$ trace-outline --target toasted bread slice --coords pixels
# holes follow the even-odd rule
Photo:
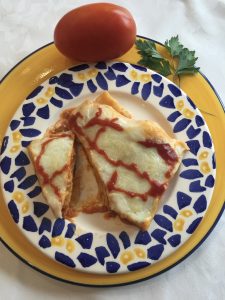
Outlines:
[[[147,229],[157,209],[159,201],[162,195],[167,188],[169,181],[178,169],[183,154],[188,148],[184,142],[171,138],[156,122],[136,120],[132,119],[130,114],[126,112],[124,108],[106,92],[93,101],[87,100],[70,112],[69,125],[82,144],[95,173],[105,204],[122,218],[144,230]]]
[[[72,195],[71,200],[71,205],[74,211],[87,213],[104,212],[108,209],[104,202],[102,197],[100,195],[99,187],[92,167],[89,162],[86,154],[81,144],[77,142],[76,147],[76,161],[74,179],[74,186]]]
[[[70,132],[66,132],[42,137],[44,138],[32,141],[28,147],[29,154],[34,166],[36,174],[38,178],[40,186],[41,186],[43,195],[56,217],[62,217],[68,208],[71,197],[73,182],[73,171],[75,158],[74,141],[74,135]]]

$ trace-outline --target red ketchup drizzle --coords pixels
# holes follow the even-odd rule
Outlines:
[[[42,143],[41,148],[41,150],[34,163],[35,163],[35,168],[37,172],[38,173],[42,176],[43,180],[43,185],[47,185],[47,184],[51,186],[55,194],[60,198],[60,192],[57,186],[54,185],[53,181],[55,177],[63,173],[68,167],[68,165],[67,164],[62,167],[61,169],[56,171],[50,176],[46,173],[40,163],[41,158],[45,151],[47,145],[53,140],[57,138],[66,137],[70,137],[70,135],[65,133],[66,134],[60,134],[60,136],[57,135],[57,136],[50,139]]]
[[[143,141],[139,141],[138,143],[148,148],[152,148],[152,147],[156,148],[158,153],[164,160],[168,165],[172,165],[172,166],[178,161],[178,157],[176,153],[169,144],[160,144],[153,142],[155,141],[150,140],[147,140]]]
[[[173,149],[169,144],[158,144],[151,140],[147,140],[145,141],[139,141],[138,143],[148,148],[156,148],[158,153],[161,157],[166,163],[169,167],[169,168],[165,174],[165,177],[170,178],[174,165],[178,162],[179,159],[176,153]]]
[[[95,115],[95,117],[90,120],[89,121],[84,127],[84,128],[88,128],[93,126],[95,125],[99,125],[105,127],[110,127],[118,131],[123,131],[123,126],[122,128],[119,124],[115,123],[118,119],[119,118],[115,118],[111,120],[109,119],[99,119],[102,113],[102,108],[99,108]]]
[[[148,181],[151,186],[149,190],[145,193],[139,193],[131,192],[115,186],[118,176],[117,172],[115,171],[112,176],[107,185],[109,191],[115,190],[116,191],[122,192],[133,198],[134,197],[140,197],[143,201],[147,201],[148,196],[156,197],[162,195],[166,188],[166,184],[161,184],[155,180],[150,178],[147,172],[141,172],[135,163],[128,164],[120,160],[115,161],[110,158],[104,150],[99,148],[97,144],[97,140],[102,133],[106,131],[106,127],[110,127],[118,131],[123,131],[123,127],[115,122],[119,119],[117,118],[111,119],[99,119],[102,113],[102,109],[100,107],[94,117],[88,121],[84,128],[88,128],[97,125],[102,126],[97,132],[95,137],[93,141],[88,138],[84,133],[81,127],[77,123],[77,119],[80,118],[82,119],[84,117],[79,112],[69,121],[70,127],[73,130],[78,134],[85,137],[91,149],[95,150],[95,151],[101,155],[112,165],[117,167],[121,166],[135,173],[139,177],[144,179]],[[154,145],[157,147],[157,144]],[[145,144],[142,145],[146,146]]]
[[[156,186],[152,185],[154,186],[153,190],[152,188],[148,191],[144,193],[140,193],[128,191],[126,190],[115,186],[118,178],[118,174],[117,171],[115,171],[112,176],[108,183],[107,182],[107,187],[109,191],[110,192],[114,190],[115,191],[122,192],[126,194],[127,195],[132,198],[137,197],[141,198],[143,201],[147,201],[147,199],[149,195],[153,196],[157,196],[159,193],[159,188],[160,190],[162,185],[157,184]],[[162,193],[164,190],[163,188]]]

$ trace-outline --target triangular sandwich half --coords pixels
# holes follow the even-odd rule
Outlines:
[[[147,229],[158,207],[159,200],[167,188],[169,181],[174,175],[180,164],[183,154],[188,148],[184,142],[171,138],[157,123],[150,121],[136,120],[114,99],[107,92],[103,92],[95,101],[88,100],[84,102],[79,106],[64,114],[68,120],[67,125],[75,134],[81,143],[94,170],[100,189],[101,196],[108,208],[116,212],[121,218],[126,220],[144,230]]]
[[[64,132],[51,135],[46,134],[43,138],[32,141],[28,147],[29,154],[34,166],[42,191],[44,197],[51,208],[55,216],[58,217],[66,216],[68,211],[72,192],[73,182],[73,172],[75,159],[74,140],[74,134],[71,132]]]

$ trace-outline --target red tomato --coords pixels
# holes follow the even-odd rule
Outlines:
[[[70,58],[82,61],[96,61],[109,60],[121,56],[131,48],[135,41],[136,33],[136,27],[134,19],[128,10],[118,5],[107,3],[96,3],[94,4],[84,5],[73,10],[64,15],[55,28],[54,39],[55,44],[59,51]]]

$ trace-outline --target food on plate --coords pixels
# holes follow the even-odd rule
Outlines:
[[[82,145],[89,162],[94,172],[100,193],[102,205],[115,212],[123,219],[135,225],[144,230],[148,228],[157,210],[160,199],[167,188],[170,180],[174,175],[180,164],[183,153],[188,149],[187,145],[183,142],[172,138],[156,123],[148,120],[136,120],[114,99],[110,96],[108,92],[104,92],[94,100],[86,100],[81,105],[63,112],[60,120],[55,126],[56,131],[60,128],[64,128],[64,130],[71,130]]]
[[[52,209],[55,216],[58,217],[66,216],[68,210],[72,192],[73,180],[73,172],[75,159],[74,138],[74,134],[71,132],[65,132],[52,135],[46,134],[43,138],[32,141],[28,147],[29,154],[33,163],[42,191],[44,197],[49,205]]]
[[[100,61],[113,59],[122,55],[130,49],[134,45],[136,36],[136,26],[133,17],[127,9],[117,5],[109,3],[95,3],[79,7],[69,12],[63,16],[56,26],[54,33],[54,42],[59,51],[66,56],[73,59],[81,61]]]
[[[72,217],[81,212],[89,213],[111,211],[115,213],[122,219],[144,230],[148,228],[158,208],[159,202],[169,183],[179,167],[184,152],[188,150],[187,145],[183,142],[170,137],[157,123],[147,120],[137,120],[126,110],[107,92],[103,92],[94,100],[83,101],[79,106],[65,110],[61,115],[59,120],[47,130],[45,136],[41,139],[33,141],[28,148],[31,157],[45,198],[56,216]]]

